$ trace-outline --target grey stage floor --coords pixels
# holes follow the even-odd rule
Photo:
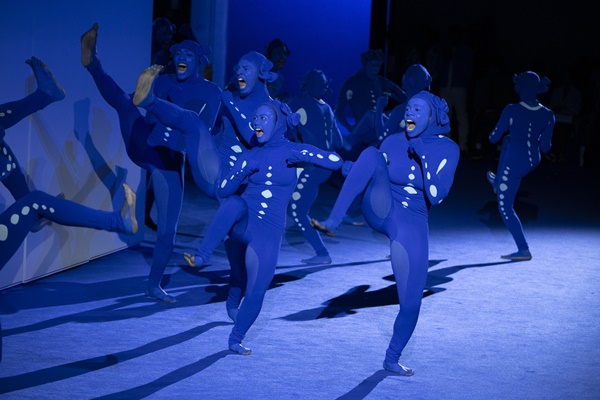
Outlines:
[[[144,243],[53,276],[0,292],[3,349],[0,365],[0,397],[8,399],[87,399],[92,398],[229,399],[600,399],[600,214],[598,170],[542,166],[524,181],[517,205],[534,258],[527,262],[506,262],[498,256],[516,250],[513,241],[499,219],[493,194],[484,177],[488,162],[461,161],[452,192],[430,215],[430,268],[420,319],[401,361],[416,370],[414,377],[397,377],[382,370],[382,362],[398,307],[385,238],[365,226],[342,225],[336,237],[324,239],[334,260],[332,265],[306,266],[299,261],[313,254],[299,232],[291,229],[286,232],[275,277],[259,318],[244,342],[255,351],[251,357],[238,356],[227,351],[227,338],[232,326],[225,313],[228,267],[222,246],[216,252],[209,266],[193,271],[183,265],[182,256],[200,241],[216,205],[188,183],[175,251],[166,272],[165,287],[179,299],[176,304],[157,303],[142,296],[155,234],[147,230]],[[337,189],[326,184],[313,211],[316,217],[323,217],[331,206]]]

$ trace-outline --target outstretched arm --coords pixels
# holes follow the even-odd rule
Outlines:
[[[342,167],[343,161],[337,153],[325,151],[311,145],[305,144],[296,144],[287,159],[288,164],[296,164],[302,162],[310,163],[330,170],[337,170]]]

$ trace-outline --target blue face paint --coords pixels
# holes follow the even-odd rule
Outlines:
[[[196,54],[192,50],[185,48],[179,48],[175,53],[174,57],[174,61],[176,66],[176,72],[178,81],[183,81],[187,79],[198,71],[199,62]]]
[[[276,127],[277,117],[275,112],[272,107],[266,105],[262,105],[257,109],[253,118],[252,127],[256,132],[256,136],[259,143],[266,143],[271,138]]]
[[[411,138],[419,137],[427,128],[429,124],[431,113],[431,109],[428,103],[424,99],[418,98],[411,98],[407,104],[405,115],[406,127],[407,135]]]
[[[234,68],[235,73],[242,96],[249,95],[247,94],[251,93],[257,80],[259,76],[259,71],[257,66],[252,62],[244,58],[242,58],[239,62]]]

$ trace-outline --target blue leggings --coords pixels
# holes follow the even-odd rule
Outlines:
[[[507,159],[507,147],[509,142],[506,139],[503,143],[494,186],[496,193],[499,211],[503,222],[512,236],[519,251],[526,250],[530,250],[525,237],[521,221],[514,208],[514,203],[522,180],[522,176],[517,176],[513,173],[511,173],[511,169]]]
[[[351,169],[336,201],[329,220],[336,224],[340,223],[353,199],[365,190],[362,202],[362,209],[367,223],[375,230],[386,235],[390,239],[391,263],[395,279],[400,308],[394,324],[393,334],[386,355],[386,362],[397,363],[415,328],[418,318],[428,270],[428,212],[422,193],[413,195],[410,201],[411,207],[405,207],[400,203],[407,193],[398,194],[390,180],[388,167],[382,154],[372,146],[363,151]]]
[[[273,278],[281,245],[282,231],[278,229],[272,230],[263,230],[259,235],[256,225],[252,227],[248,217],[248,207],[246,201],[239,196],[234,195],[224,198],[206,230],[212,234],[206,236],[202,242],[197,254],[202,256],[204,260],[208,260],[210,255],[221,241],[228,235],[225,245],[231,269],[230,278],[230,288],[227,304],[227,308],[237,308],[242,297],[244,298],[239,309],[235,323],[229,338],[229,345],[241,343],[247,332],[259,315],[265,295]]]
[[[326,181],[332,175],[332,171],[317,167],[308,167],[302,171],[298,179],[290,206],[292,215],[296,224],[301,230],[304,237],[313,248],[318,256],[328,256],[329,253],[325,246],[321,237],[320,233],[311,227],[309,213],[318,195],[319,186]]]
[[[124,92],[102,68],[97,58],[87,68],[94,80],[101,95],[108,104],[115,109],[118,115],[121,133],[130,159],[137,165],[150,172],[151,179],[155,194],[155,203],[158,211],[157,226],[157,240],[155,245],[150,273],[148,279],[148,286],[155,286],[159,285],[174,247],[176,232],[183,201],[185,154],[162,147],[154,147],[147,144],[147,139],[154,125],[146,121],[137,107],[133,104],[130,96]]]
[[[240,305],[236,320],[229,337],[229,345],[240,344],[243,340],[247,332],[256,320],[262,308],[264,298],[274,276],[281,245],[282,236],[283,232],[265,232],[261,237],[250,239],[247,231],[238,237],[234,231],[233,236],[235,243],[231,244],[228,253],[231,269],[232,278],[230,282],[231,286],[228,302],[232,301],[232,296],[243,293],[243,301]],[[245,277],[245,285],[241,288],[235,286],[237,281],[242,283]]]
[[[119,211],[109,212],[92,209],[74,202],[39,191],[32,191],[14,203],[0,215],[0,269],[6,264],[18,249],[33,226],[37,224],[42,217],[62,225],[85,227],[101,230],[126,233]]]

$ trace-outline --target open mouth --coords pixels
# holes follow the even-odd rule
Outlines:
[[[241,78],[238,78],[238,82],[240,89],[244,89],[245,88],[247,84],[245,80]]]
[[[181,74],[186,72],[188,68],[188,66],[187,65],[183,63],[179,63],[177,66],[177,72]]]
[[[259,128],[255,128],[256,135],[259,139],[264,133],[264,131],[263,130]]]
[[[411,131],[415,129],[416,128],[416,124],[415,122],[411,120],[408,120],[406,121],[407,131]]]

